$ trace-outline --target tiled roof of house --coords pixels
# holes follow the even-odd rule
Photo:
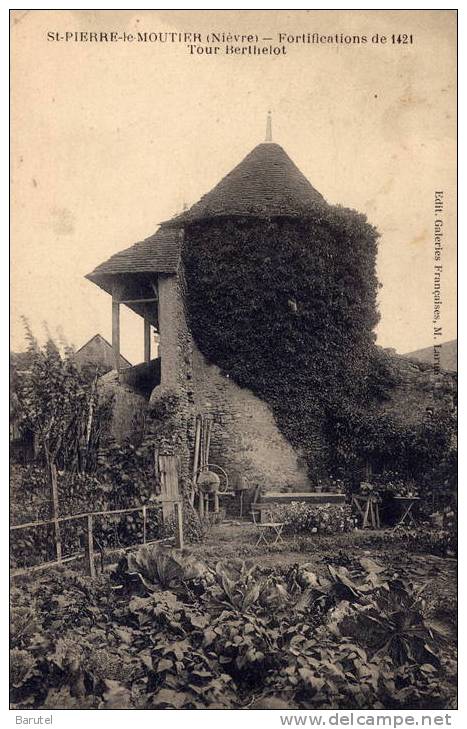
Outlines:
[[[99,332],[79,348],[74,354],[74,360],[80,364],[97,364],[108,365],[111,369],[114,363],[113,356],[113,349],[111,344]],[[120,367],[124,368],[132,366],[130,362],[120,353]]]
[[[312,186],[280,145],[267,142],[258,145],[229,173],[210,191],[187,211],[167,222],[169,226],[181,226],[192,221],[221,216],[252,216],[266,218],[278,216],[307,216],[325,203],[323,196]]]
[[[106,261],[95,268],[86,278],[100,285],[105,277],[131,273],[176,273],[178,267],[180,255],[181,239],[179,231],[162,226],[155,234],[112,256]]]

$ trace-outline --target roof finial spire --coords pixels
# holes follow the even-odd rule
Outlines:
[[[266,128],[266,132],[265,141],[268,142],[272,142],[272,114],[270,110],[268,112]]]

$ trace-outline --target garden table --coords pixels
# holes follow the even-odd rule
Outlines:
[[[395,496],[393,500],[400,504],[401,510],[401,515],[398,521],[394,527],[393,531],[401,527],[412,525],[416,525],[412,512],[412,510],[416,502],[420,500],[420,497],[412,496]]]

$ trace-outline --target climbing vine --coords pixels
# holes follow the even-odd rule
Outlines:
[[[190,324],[195,340],[208,361],[216,364],[240,386],[249,388],[271,406],[279,427],[290,442],[304,454],[312,476],[322,472],[328,465],[325,432],[337,408],[366,400],[379,385],[372,376],[376,354],[373,330],[378,320],[376,301],[378,285],[375,269],[378,232],[359,213],[339,207],[327,206],[312,219],[216,219],[194,223],[187,229],[183,256],[187,283]]]

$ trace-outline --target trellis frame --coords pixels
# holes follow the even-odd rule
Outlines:
[[[84,557],[86,562],[86,571],[90,576],[95,577],[94,548],[93,528],[95,517],[141,512],[143,521],[143,537],[142,544],[153,544],[169,541],[173,539],[175,548],[183,549],[184,544],[183,529],[182,500],[169,500],[175,511],[175,536],[163,539],[147,541],[147,510],[152,509],[163,509],[161,501],[133,508],[90,512],[86,512],[10,526],[10,532],[18,531],[24,529],[50,525],[54,525],[54,540],[57,560],[42,563],[29,567],[12,570],[11,576],[14,577],[38,571],[63,564]],[[61,542],[56,540],[56,525],[64,522],[86,518],[86,524],[84,529],[85,545],[84,551],[66,557],[62,557]],[[135,544],[122,548],[107,549],[107,553],[112,553],[129,550],[139,545]]]

